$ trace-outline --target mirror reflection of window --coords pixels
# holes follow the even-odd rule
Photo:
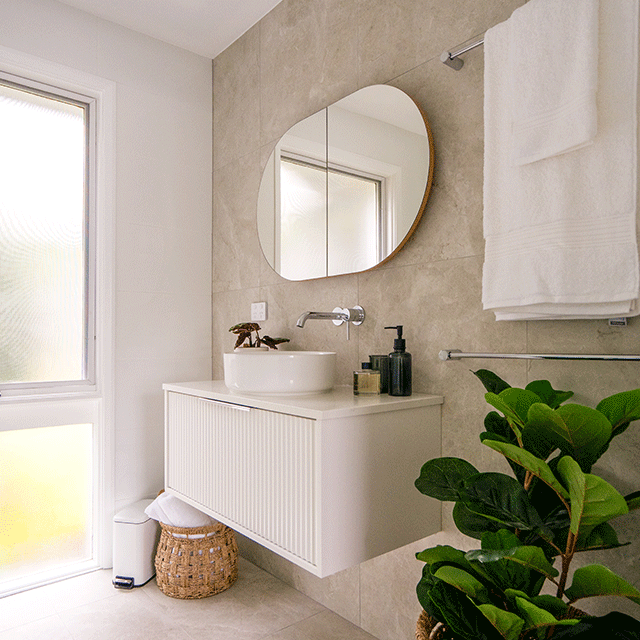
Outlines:
[[[382,214],[382,180],[357,174],[346,170],[336,170],[330,168],[328,172],[328,236],[327,240],[328,276],[362,271],[372,267],[378,263],[381,250],[383,228],[381,224]]]
[[[279,272],[283,277],[294,280],[322,277],[327,275],[326,254],[327,233],[326,209],[327,179],[324,165],[316,163],[281,156],[280,177],[280,192],[279,243],[276,247],[280,268]]]

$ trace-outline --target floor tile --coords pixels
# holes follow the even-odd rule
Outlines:
[[[302,621],[294,624],[270,636],[265,640],[376,640],[373,636],[332,612],[326,610]]]

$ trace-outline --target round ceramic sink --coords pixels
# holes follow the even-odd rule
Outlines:
[[[336,352],[306,351],[284,351],[252,349],[243,349],[232,353],[224,354],[224,383],[231,391],[262,395],[298,395],[320,393],[331,390],[334,384]]]

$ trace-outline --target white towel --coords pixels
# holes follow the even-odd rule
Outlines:
[[[515,10],[509,20],[510,36],[508,64],[505,69],[512,87],[517,88],[512,94],[512,160],[517,166],[576,149],[591,142],[596,133],[597,125],[596,97],[598,62],[598,0],[530,0],[526,4]]]
[[[164,491],[149,505],[145,508],[145,513],[154,519],[170,526],[189,528],[193,528],[207,526],[215,523],[214,519],[176,497]]]
[[[592,144],[570,152],[521,166],[512,166],[511,151],[511,90],[504,71],[510,47],[509,21],[497,25],[485,33],[485,105],[484,217],[485,259],[483,275],[483,307],[496,312],[496,319],[595,318],[637,315],[636,301],[640,294],[636,229],[637,133],[638,0],[601,0],[599,16],[599,83],[597,96],[598,130]]]

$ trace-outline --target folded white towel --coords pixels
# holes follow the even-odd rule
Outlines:
[[[514,11],[508,22],[510,35],[508,64],[502,70],[507,72],[509,84],[515,89],[512,94],[512,160],[517,166],[572,150],[589,143],[596,134],[597,126],[596,96],[598,63],[598,0],[530,0],[526,4]]]
[[[145,513],[154,519],[170,526],[189,528],[201,527],[210,525],[217,521],[176,497],[164,491],[145,509]]]
[[[483,307],[496,312],[496,319],[594,318],[636,315],[640,284],[636,235],[637,138],[636,132],[637,100],[638,0],[601,0],[599,13],[598,130],[592,144],[570,152],[521,166],[513,166],[511,155],[510,105],[512,93],[504,71],[511,42],[508,21],[495,26],[485,34],[485,106],[484,220],[485,258],[483,277]]]

